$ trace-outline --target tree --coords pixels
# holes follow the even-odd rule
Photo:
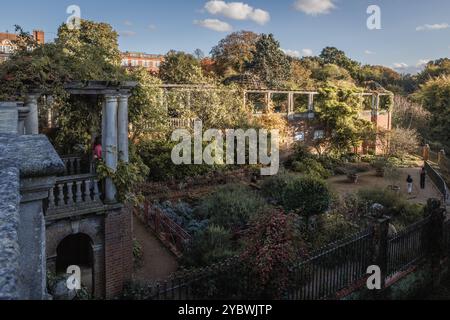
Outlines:
[[[399,158],[403,160],[406,155],[415,153],[419,147],[419,139],[417,131],[414,129],[397,128],[390,131],[380,132],[378,135],[384,150],[386,156],[394,156]]]
[[[360,67],[359,63],[347,57],[344,51],[339,50],[334,47],[325,47],[322,51],[319,57],[322,59],[324,64],[334,64],[347,70],[352,76],[356,75],[358,70]]]
[[[432,79],[425,83],[415,95],[415,97],[431,114],[429,126],[430,137],[437,140],[450,149],[450,99],[449,101],[450,93],[450,76],[440,76],[440,77]]]
[[[312,77],[312,72],[301,60],[297,59],[293,59],[291,62],[291,77],[289,81],[289,86],[290,84],[291,89],[312,89],[315,87],[315,83]]]
[[[327,85],[329,86],[319,89],[320,95],[317,100],[316,109],[316,114],[319,122],[323,125],[325,133],[324,138],[316,140],[316,149],[324,148],[336,153],[341,154],[350,151],[350,149],[359,146],[361,142],[372,130],[372,126],[370,122],[360,119],[359,114],[361,110],[362,101],[362,97],[356,93],[360,91],[354,87],[337,87],[334,85]]]
[[[201,83],[204,81],[201,67],[200,63],[193,55],[183,52],[179,52],[171,50],[166,55],[160,67],[160,77],[163,82],[173,84],[192,84]]]
[[[216,73],[220,76],[229,76],[235,74],[240,74],[244,72],[244,67],[253,60],[253,51],[255,50],[256,42],[259,36],[253,32],[247,31],[241,31],[232,33],[222,40],[210,51],[215,64]]]
[[[161,80],[149,74],[145,68],[138,68],[127,71],[131,79],[138,82],[138,86],[132,90],[132,94],[129,100],[129,121],[132,126],[131,135],[131,140],[136,142],[140,139],[163,137],[168,130],[168,116],[167,111],[162,100],[163,94],[163,90],[157,86],[162,84]]]
[[[280,48],[280,44],[271,33],[268,35],[262,34],[256,43],[253,53],[253,60],[248,64],[247,69],[258,76],[269,88],[282,88],[286,81],[290,78],[291,74],[290,62],[288,58]]]
[[[438,77],[448,75],[446,76],[450,75],[450,59],[448,58],[444,58],[428,62],[425,68],[422,72],[417,75],[417,79],[419,83],[419,84],[423,84],[432,79]]]

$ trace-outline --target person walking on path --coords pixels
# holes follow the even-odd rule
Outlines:
[[[425,167],[422,167],[422,169],[420,175],[420,186],[422,190],[424,190],[426,186],[426,172]]]
[[[407,187],[408,195],[411,195],[413,190],[413,179],[410,174],[409,176],[408,174],[408,177],[406,181],[407,183]]]

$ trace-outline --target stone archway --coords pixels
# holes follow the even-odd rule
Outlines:
[[[56,275],[66,274],[67,268],[74,265],[80,267],[81,271],[81,282],[91,295],[94,291],[94,273],[94,253],[92,240],[88,235],[81,233],[77,233],[66,237],[58,244],[56,252],[57,252],[56,259]]]

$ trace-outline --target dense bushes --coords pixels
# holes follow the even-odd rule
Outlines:
[[[300,176],[292,174],[282,174],[268,178],[262,185],[262,193],[273,202],[282,206],[286,211],[295,211],[308,218],[313,215],[324,213],[330,207],[332,195],[325,181],[315,176]]]
[[[245,248],[241,257],[244,267],[249,271],[251,282],[249,283],[252,287],[249,293],[254,296],[246,296],[247,299],[255,297],[269,299],[281,299],[289,280],[289,271],[292,265],[301,255],[306,253],[304,250],[304,246],[299,235],[299,230],[297,224],[298,217],[294,215],[288,215],[280,211],[274,210],[264,215],[260,216],[254,223],[245,240]]]
[[[374,189],[368,189],[362,190],[357,193],[358,202],[358,206],[361,212],[367,212],[372,205],[376,203],[383,205],[385,209],[385,214],[391,217],[393,223],[400,228],[408,225],[418,220],[423,217],[423,206],[419,204],[414,204],[409,202],[402,196],[390,190]]]
[[[266,206],[265,200],[256,193],[241,185],[228,185],[221,188],[213,194],[203,199],[196,211],[198,216],[204,219],[208,219],[211,223],[223,227],[235,230],[239,230],[246,227],[250,219],[260,213]]]
[[[296,211],[308,218],[311,216],[323,213],[328,209],[331,203],[331,193],[326,183],[322,180],[312,176],[305,176],[294,179],[289,183],[284,191],[282,201],[283,207],[290,212],[291,210]]]
[[[220,262],[232,257],[236,254],[236,249],[232,240],[232,235],[230,231],[222,227],[211,225],[203,231],[196,234],[191,244],[187,249],[182,258],[182,265],[189,267],[201,267],[210,265],[215,263]]]

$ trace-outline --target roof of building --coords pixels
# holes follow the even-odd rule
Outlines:
[[[17,39],[17,35],[16,34],[6,33],[0,33],[0,41],[7,40],[13,41]]]
[[[144,58],[159,59],[164,58],[164,55],[160,54],[151,54],[140,52],[133,52],[125,51],[127,52],[122,52],[122,56],[134,57],[139,58]]]

